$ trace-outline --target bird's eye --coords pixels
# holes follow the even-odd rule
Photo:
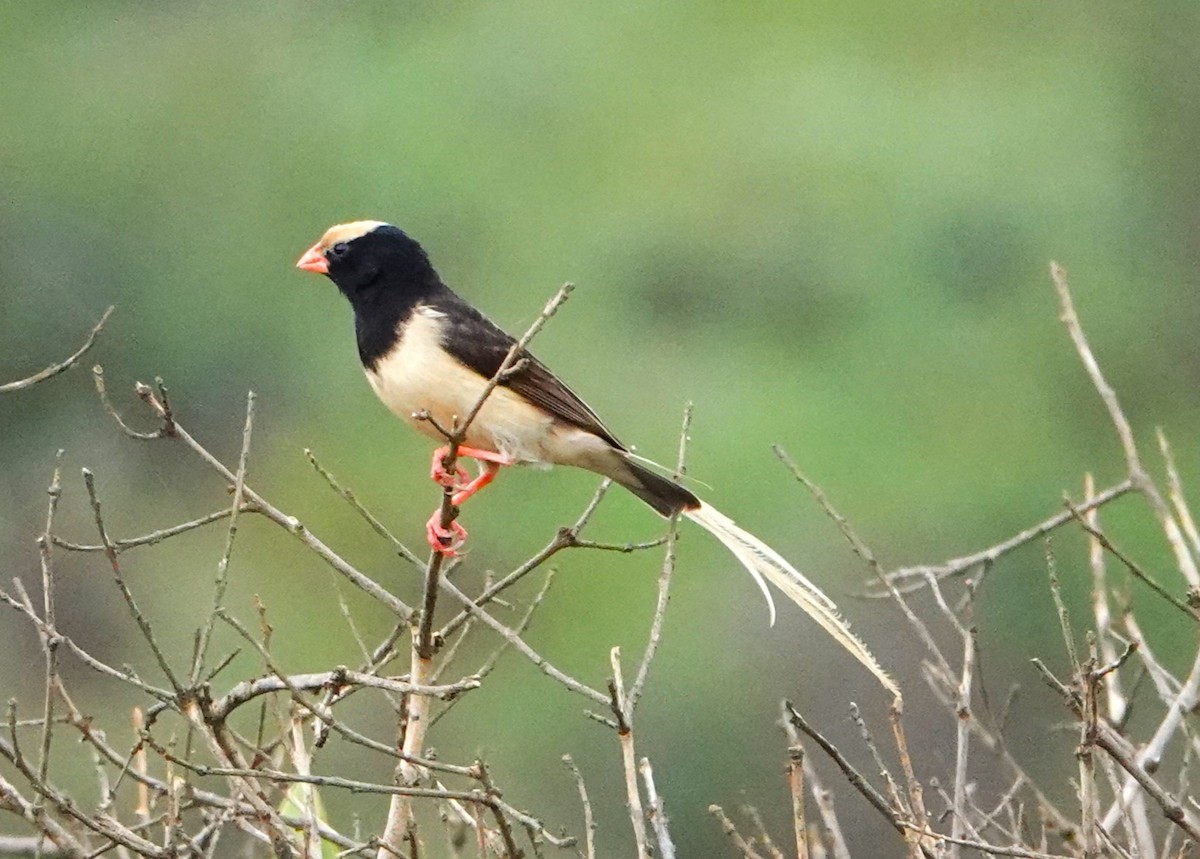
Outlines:
[[[329,255],[336,259],[340,259],[346,256],[349,250],[348,244],[345,242],[338,242],[329,249]]]

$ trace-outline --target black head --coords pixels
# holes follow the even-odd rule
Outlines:
[[[391,291],[417,291],[441,283],[427,256],[418,242],[396,227],[379,221],[356,221],[331,227],[296,263],[299,268],[327,275],[351,301],[367,299]]]

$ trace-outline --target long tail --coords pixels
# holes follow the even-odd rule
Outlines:
[[[836,604],[773,549],[683,487],[622,455],[622,464],[609,472],[611,476],[664,516],[680,514],[701,526],[725,545],[747,570],[761,590],[768,603],[771,626],[776,622],[776,609],[767,580],[801,608],[871,672],[887,690],[901,698],[900,690],[837,611]]]
[[[900,690],[875,659],[863,642],[851,631],[848,624],[838,613],[834,603],[775,551],[711,506],[701,503],[700,507],[683,511],[685,517],[697,523],[723,543],[738,559],[749,572],[767,597],[772,625],[775,619],[775,608],[763,579],[769,581],[801,608],[871,672],[887,690],[897,697],[901,696]]]

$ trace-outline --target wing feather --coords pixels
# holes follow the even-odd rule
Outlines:
[[[448,290],[446,295],[427,305],[435,311],[445,314],[442,324],[444,348],[459,361],[485,378],[492,378],[499,370],[516,340],[480,312]],[[539,360],[531,354],[523,351],[524,365],[499,383],[564,422],[596,435],[621,451],[627,450],[588,405]]]

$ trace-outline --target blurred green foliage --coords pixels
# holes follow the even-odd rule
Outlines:
[[[887,565],[938,560],[991,543],[1051,513],[1090,469],[1102,484],[1120,479],[1122,461],[1104,414],[1060,328],[1046,267],[1052,257],[1069,268],[1085,325],[1148,450],[1157,424],[1174,439],[1184,476],[1198,474],[1197,256],[1200,9],[1191,3],[492,3],[211,3],[3,4],[0,21],[0,381],[24,375],[70,352],[109,302],[119,308],[90,361],[103,362],[114,397],[137,423],[132,380],[165,377],[185,426],[232,462],[247,388],[260,395],[251,482],[378,576],[411,596],[417,581],[318,480],[300,454],[308,446],[412,545],[437,495],[424,478],[429,448],[376,404],[357,367],[348,309],[329,284],[291,269],[295,258],[331,223],[368,216],[396,222],[423,241],[448,282],[511,330],[520,331],[564,279],[580,288],[535,349],[642,453],[669,462],[684,401],[696,403],[690,471],[720,507],[776,545],[844,603],[864,573],[837,533],[768,451],[778,441],[832,496]],[[716,544],[686,532],[666,634],[639,724],[685,856],[722,850],[706,804],[755,802],[777,828],[786,825],[781,739],[770,728],[779,697],[792,696],[839,725],[847,695],[881,708],[870,680],[793,611],[769,632],[757,592]],[[216,480],[176,447],[128,442],[98,409],[85,368],[0,403],[0,550],[6,572],[34,580],[34,544],[55,449],[67,448],[63,532],[91,538],[78,467],[95,469],[114,532],[126,536],[220,507],[227,499]],[[528,665],[509,657],[495,682],[440,727],[433,740],[449,759],[485,754],[513,802],[580,829],[560,754],[570,751],[596,784],[615,783],[616,745]],[[568,557],[532,637],[566,669],[601,684],[611,644],[638,653],[649,617],[657,555]],[[279,629],[278,658],[308,671],[357,660],[325,570],[265,525],[248,521],[234,556],[230,605],[249,618],[259,593]],[[468,511],[476,573],[519,561],[580,510],[595,482],[582,473],[511,473]],[[979,622],[1000,682],[1031,680],[1024,657],[1061,652],[1037,546],[994,571],[980,599]],[[223,539],[214,531],[129,557],[129,575],[184,657]],[[62,559],[64,626],[120,664],[140,651],[109,585],[88,559]],[[919,690],[916,652],[890,606],[848,603],[847,614],[909,689]],[[617,541],[653,537],[660,525],[634,500],[611,498],[595,533]],[[41,672],[36,641],[12,633],[0,686],[19,691]],[[1145,515],[1117,508],[1111,521],[1151,567],[1168,558]],[[1062,537],[1063,579],[1077,601],[1087,592],[1079,540]],[[601,797],[602,840],[624,843],[620,796]],[[848,798],[860,845],[891,837]],[[388,620],[350,596],[371,636]],[[1053,709],[1017,724],[1034,744]],[[331,814],[347,814],[348,798],[329,795]]]

